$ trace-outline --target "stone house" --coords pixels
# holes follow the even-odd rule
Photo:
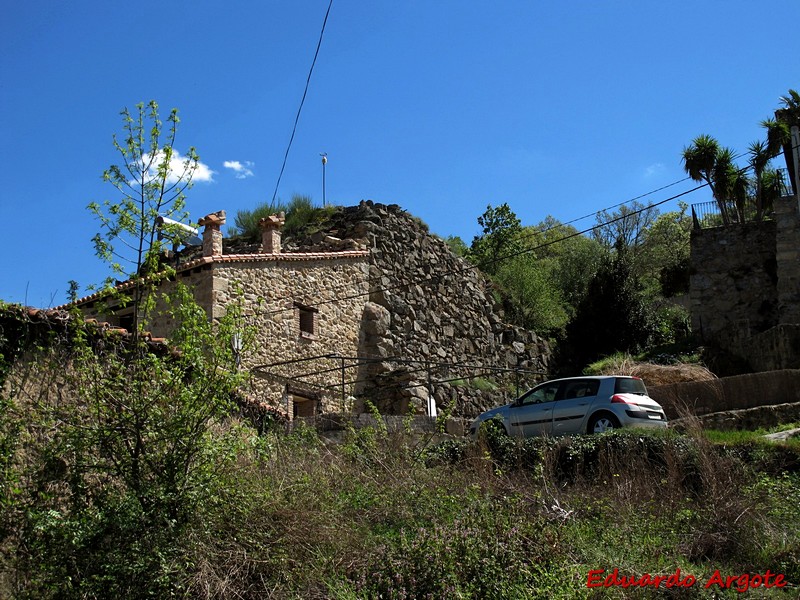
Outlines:
[[[198,303],[213,320],[223,316],[229,303],[239,298],[245,307],[244,316],[256,332],[253,351],[245,355],[241,367],[253,372],[252,389],[247,391],[250,397],[285,411],[289,418],[343,410],[340,394],[328,389],[340,382],[337,372],[313,373],[300,383],[281,378],[259,376],[258,368],[277,362],[289,364],[296,360],[299,369],[310,370],[304,361],[320,355],[354,356],[358,353],[360,328],[368,287],[368,251],[364,248],[325,252],[281,253],[281,217],[275,216],[262,220],[262,243],[258,252],[245,254],[223,254],[221,226],[226,222],[223,211],[205,217],[198,222],[203,228],[202,255],[177,266],[175,280],[189,287]],[[124,327],[132,322],[132,308],[102,311],[102,293],[80,299],[77,303],[85,314]],[[153,337],[167,336],[172,325],[157,307],[146,326]],[[167,281],[160,287],[166,292],[175,283]]]
[[[257,332],[254,352],[244,358],[241,366],[252,374],[249,398],[285,411],[290,418],[332,412],[364,412],[366,399],[385,414],[434,414],[437,405],[455,416],[471,417],[540,381],[548,367],[550,346],[532,332],[504,323],[500,306],[482,275],[463,259],[454,255],[445,241],[430,234],[423,223],[399,207],[362,201],[358,206],[338,208],[325,229],[305,240],[281,239],[282,218],[276,215],[262,220],[262,242],[256,247],[239,248],[223,242],[224,212],[208,215],[198,222],[203,229],[202,256],[184,256],[174,279],[187,285],[211,319],[222,316],[230,302],[240,297],[248,320]],[[77,301],[84,314],[124,327],[132,322],[132,309],[123,307],[101,314],[103,298],[98,293]],[[153,336],[167,336],[171,323],[157,314],[146,324]],[[500,386],[487,388],[487,377]],[[174,283],[164,282],[165,292]]]

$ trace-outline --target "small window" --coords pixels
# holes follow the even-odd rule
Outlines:
[[[134,326],[134,311],[132,307],[130,308],[126,308],[115,310],[114,315],[115,319],[110,320],[116,320],[116,325],[130,332],[133,332]]]
[[[304,417],[314,417],[317,413],[317,400],[296,395],[292,395],[292,414],[293,418]]]
[[[294,304],[297,312],[299,335],[306,338],[312,338],[316,337],[317,331],[317,321],[316,316],[318,312],[318,309],[297,303]]]
[[[134,316],[132,312],[129,314],[119,316],[119,327],[125,329],[129,332],[132,332],[134,328]]]

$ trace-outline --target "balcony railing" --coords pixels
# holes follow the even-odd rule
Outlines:
[[[717,201],[710,201],[691,205],[694,228],[703,229],[725,226],[725,221]],[[732,202],[727,202],[725,207],[728,218],[728,224],[738,224],[742,222],[752,222],[757,220],[757,212],[752,203],[748,203],[744,210],[744,214],[741,216]],[[792,196],[793,192],[788,177],[787,169],[778,169],[779,177],[779,189],[781,197]],[[771,210],[762,215],[762,220],[772,220],[773,214]]]
[[[691,205],[693,225],[695,229],[705,229],[725,226],[726,224],[719,206],[716,201],[710,201]],[[744,211],[744,215],[740,215],[735,206],[731,203],[726,203],[726,210],[728,221],[727,225],[731,225],[757,221],[757,212],[754,206],[750,205],[746,206]],[[772,210],[762,215],[761,220],[772,220],[773,216]]]

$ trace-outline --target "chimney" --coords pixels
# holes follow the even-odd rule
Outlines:
[[[285,221],[285,214],[282,210],[278,215],[271,215],[265,218],[260,219],[259,226],[262,231],[262,241],[261,252],[265,254],[280,254],[281,250],[281,234],[280,230]]]
[[[224,210],[207,215],[198,221],[198,225],[204,226],[202,237],[203,257],[222,256],[222,245],[223,235],[220,228],[226,221],[226,214]]]

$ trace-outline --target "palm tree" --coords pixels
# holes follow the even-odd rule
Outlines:
[[[762,192],[765,212],[771,210],[775,199],[778,199],[785,195],[786,183],[783,172],[777,169],[768,169],[763,173],[762,180]]]
[[[753,143],[748,147],[749,163],[753,170],[756,188],[755,192],[756,216],[756,220],[761,221],[766,210],[764,191],[764,177],[771,159],[775,154],[771,154],[768,141],[758,141]]]
[[[800,126],[800,93],[790,88],[786,96],[779,97],[783,107],[775,110],[775,118],[762,121],[761,125],[767,129],[768,151],[773,153],[773,157],[783,151],[794,193],[797,194],[794,166],[790,132],[792,126]]]
[[[693,140],[692,144],[684,149],[682,155],[685,171],[695,181],[703,181],[707,183],[718,206],[724,224],[728,225],[731,221],[728,211],[728,204],[731,199],[735,179],[733,161],[733,152],[727,148],[721,148],[716,139],[708,135],[700,135]]]

